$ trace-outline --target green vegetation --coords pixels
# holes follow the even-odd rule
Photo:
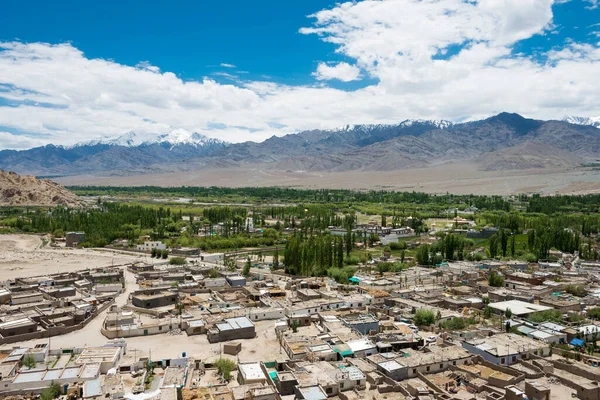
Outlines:
[[[169,264],[172,265],[183,265],[187,264],[187,262],[186,258],[182,257],[171,257],[173,258],[169,259]]]
[[[444,329],[453,331],[456,330],[460,330],[464,329],[470,325],[472,325],[476,323],[475,319],[473,318],[452,317],[451,319],[444,321],[441,325]]]
[[[366,262],[382,255],[397,257],[389,262],[377,262],[373,267],[378,273],[397,272],[414,265],[435,266],[447,260],[521,259],[531,263],[540,260],[556,260],[550,254],[551,249],[569,252],[578,251],[583,260],[600,260],[597,249],[600,243],[593,233],[600,231],[600,195],[570,196],[516,196],[509,199],[498,196],[438,195],[410,192],[336,190],[311,190],[276,188],[239,188],[195,187],[163,188],[147,186],[131,188],[93,187],[72,187],[80,195],[118,196],[117,200],[103,202],[101,197],[94,207],[83,210],[11,207],[0,210],[0,225],[4,231],[50,233],[59,238],[69,231],[86,231],[86,246],[106,246],[119,239],[131,247],[148,239],[161,241],[171,248],[190,247],[210,251],[224,251],[243,248],[261,248],[273,256],[273,269],[284,267],[286,273],[303,276],[326,276],[346,284],[357,270],[371,268]],[[382,248],[377,234],[356,231],[357,224],[372,221],[394,228],[408,226],[415,230],[417,236],[427,232],[435,220],[437,229],[440,220],[451,223],[448,231],[436,234],[433,241],[420,238],[403,238]],[[499,231],[488,239],[468,239],[449,218],[449,209],[463,209],[474,206],[479,210],[474,214],[461,214],[475,224],[475,230],[491,225]],[[490,273],[489,286],[501,287],[504,283],[501,275]],[[152,249],[151,256],[166,259],[169,251]],[[566,291],[580,297],[586,288],[574,287]],[[250,232],[246,218],[252,216],[256,232]],[[235,270],[235,260],[226,260],[226,268]],[[189,203],[176,202],[180,197],[189,198]],[[159,204],[155,198],[168,199]]]
[[[578,297],[584,297],[587,295],[587,291],[583,286],[577,285],[572,285],[570,284],[565,287],[565,292]]]
[[[420,309],[415,312],[413,320],[415,325],[420,326],[428,326],[434,324],[435,320],[435,317],[434,312],[428,309]]]
[[[219,358],[214,364],[217,368],[218,373],[222,376],[224,380],[229,381],[231,378],[231,373],[236,367],[236,363],[233,361],[229,359],[223,358]]]
[[[409,267],[405,264],[400,262],[401,263],[384,262],[380,262],[376,264],[376,269],[379,274],[382,274],[386,272],[392,272],[396,273],[406,269]]]
[[[327,277],[334,279],[338,283],[344,284],[348,284],[350,278],[354,276],[356,270],[352,267],[348,266],[347,267],[339,268],[335,267],[331,268],[327,271]]]
[[[546,310],[548,311],[543,311],[531,314],[528,319],[529,321],[537,323],[548,322],[561,323],[563,319],[562,313],[558,310]]]
[[[40,395],[40,400],[49,400],[54,399],[60,396],[61,392],[61,386],[53,381],[52,381],[49,387],[42,390],[41,394]]]
[[[248,257],[243,269],[243,273],[242,271],[243,276],[248,277],[249,277],[251,268],[252,268],[252,263],[250,257]]]
[[[596,319],[600,319],[600,307],[596,307],[588,310],[587,315],[589,318]]]
[[[504,278],[501,274],[500,276],[496,271],[491,271],[488,277],[488,282],[489,286],[494,287],[503,287],[504,285]]]
[[[23,360],[23,365],[29,369],[35,368],[37,364],[37,363],[34,356],[31,354],[29,354],[25,356]]]

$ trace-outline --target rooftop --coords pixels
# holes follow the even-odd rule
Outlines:
[[[507,301],[498,302],[494,303],[490,303],[489,306],[494,309],[504,312],[508,309],[510,309],[513,315],[520,316],[542,311],[552,310],[554,308],[526,302],[518,300],[509,300]]]

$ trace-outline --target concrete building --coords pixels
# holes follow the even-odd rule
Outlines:
[[[370,355],[375,354],[378,352],[376,345],[370,340],[366,338],[362,338],[364,339],[352,340],[347,342],[347,344],[350,348],[356,357],[366,357]]]
[[[267,378],[264,373],[259,362],[252,362],[248,363],[238,363],[238,381],[241,385],[246,384],[264,384],[267,382]]]
[[[67,232],[65,236],[66,247],[76,247],[80,245],[86,241],[86,237],[85,232]]]
[[[0,335],[3,337],[7,337],[19,335],[36,332],[37,330],[37,323],[28,317],[24,317],[18,319],[8,320],[0,323]]]
[[[80,353],[74,363],[78,365],[95,364],[99,364],[101,373],[106,374],[111,369],[116,367],[122,356],[124,348],[116,346],[117,347],[87,347]]]
[[[508,308],[512,313],[512,315],[522,317],[526,317],[531,314],[538,312],[552,310],[552,307],[545,306],[526,302],[518,300],[509,300],[500,302],[490,303],[489,306],[496,314],[504,314]]]
[[[152,249],[161,250],[166,250],[167,246],[163,243],[159,241],[147,241],[142,244],[136,246],[137,250],[146,252],[148,253],[152,251]]]
[[[550,354],[550,350],[549,345],[534,339],[510,333],[491,336],[484,339],[472,339],[462,342],[462,346],[470,353],[480,355],[486,360],[495,364],[502,365],[511,365],[516,363],[521,359],[529,359],[531,354],[535,354],[539,356],[546,356]]]
[[[213,343],[230,340],[245,339],[253,338],[256,336],[255,325],[246,317],[238,317],[234,318],[229,318],[217,323],[207,331],[208,342]]]
[[[162,307],[176,304],[179,296],[178,293],[167,290],[144,290],[135,292],[132,296],[132,302],[133,306],[146,309],[151,308]]]
[[[227,276],[226,279],[230,286],[235,287],[245,286],[247,283],[247,279],[243,276],[238,275],[235,275],[231,276]]]
[[[348,314],[350,315],[340,316],[339,318],[343,324],[356,331],[363,335],[367,335],[371,331],[375,332],[379,332],[379,321],[374,315],[370,314]]]

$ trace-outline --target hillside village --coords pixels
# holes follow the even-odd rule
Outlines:
[[[3,209],[4,229],[12,233],[37,232],[43,240],[29,254],[59,254],[66,259],[91,252],[130,261],[81,262],[80,268],[60,271],[61,259],[49,258],[56,266],[42,274],[18,275],[18,266],[0,286],[0,395],[7,398],[220,399],[460,399],[600,399],[600,351],[597,344],[600,331],[600,266],[596,215],[555,214],[555,207],[565,207],[563,198],[550,199],[524,196],[439,198],[420,194],[387,194],[396,205],[399,195],[413,203],[411,208],[375,205],[381,194],[307,192],[306,196],[326,196],[330,203],[337,197],[362,196],[364,201],[349,209],[334,203],[206,205],[136,204],[117,198],[82,198],[85,209]],[[593,209],[594,199],[577,207]]]
[[[558,263],[496,262],[444,262],[435,268],[414,267],[400,272],[358,272],[345,283],[322,277],[292,277],[279,270],[272,270],[254,254],[248,275],[224,266],[225,254],[204,260],[200,253],[186,257],[183,266],[160,260],[57,275],[23,278],[4,283],[0,295],[3,302],[0,327],[1,386],[3,395],[28,396],[55,388],[70,398],[123,398],[324,399],[328,398],[467,399],[521,399],[523,394],[532,399],[599,398],[600,356],[596,344],[600,330],[600,286],[597,280],[600,264],[579,261],[576,255],[560,253]],[[89,343],[55,346],[53,338],[78,330],[89,332]],[[160,344],[175,340],[184,351],[163,351]],[[377,225],[371,228],[383,235],[396,233]],[[147,340],[148,351],[141,351],[140,340]],[[384,256],[373,263],[389,262]]]

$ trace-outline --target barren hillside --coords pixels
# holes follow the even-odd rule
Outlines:
[[[23,176],[10,172],[0,170],[0,206],[50,206],[63,205],[71,207],[80,207],[80,202],[77,196],[59,184],[48,179],[41,180],[29,175]]]

